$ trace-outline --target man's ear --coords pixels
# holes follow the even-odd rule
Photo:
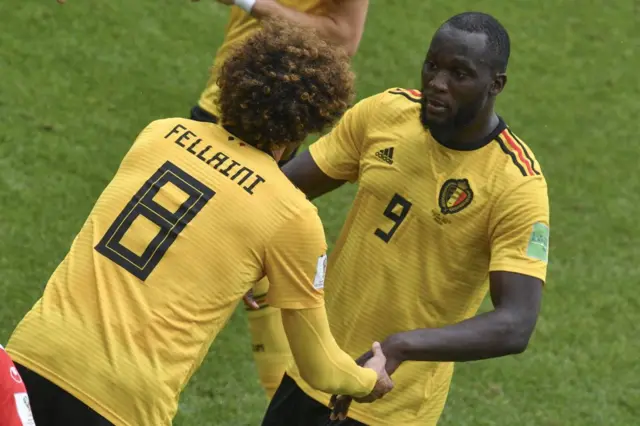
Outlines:
[[[490,87],[490,95],[494,96],[494,97],[501,93],[504,88],[506,85],[507,81],[507,77],[506,73],[498,73],[495,77],[493,82]]]

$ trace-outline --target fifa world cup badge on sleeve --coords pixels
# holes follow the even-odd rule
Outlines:
[[[315,289],[319,290],[323,288],[324,284],[327,266],[327,255],[325,254],[318,258],[316,272],[313,285]]]
[[[539,222],[534,224],[527,249],[527,256],[544,262],[548,262],[548,257],[549,239],[550,231],[548,226]]]

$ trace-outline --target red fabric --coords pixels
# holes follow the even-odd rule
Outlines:
[[[16,368],[8,354],[4,350],[0,344],[0,426],[35,426],[33,419],[25,386]]]

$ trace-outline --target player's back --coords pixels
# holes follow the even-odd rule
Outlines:
[[[8,349],[17,361],[59,385],[116,424],[155,425],[168,424],[175,413],[179,394],[242,296],[263,274],[264,249],[279,226],[302,210],[314,208],[280,171],[272,157],[236,139],[219,126],[182,119],[168,119],[154,122],[143,131],[123,161],[114,178],[99,198],[67,255],[50,279],[43,296],[20,324],[11,339]],[[88,365],[84,363],[88,354],[93,361]]]

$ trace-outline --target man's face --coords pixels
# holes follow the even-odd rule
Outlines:
[[[422,121],[425,126],[435,130],[439,129],[451,131],[466,126],[474,120],[485,106],[490,96],[496,94],[501,90],[500,81],[490,65],[486,47],[487,37],[484,33],[470,33],[445,25],[434,35],[423,66],[422,75]]]

